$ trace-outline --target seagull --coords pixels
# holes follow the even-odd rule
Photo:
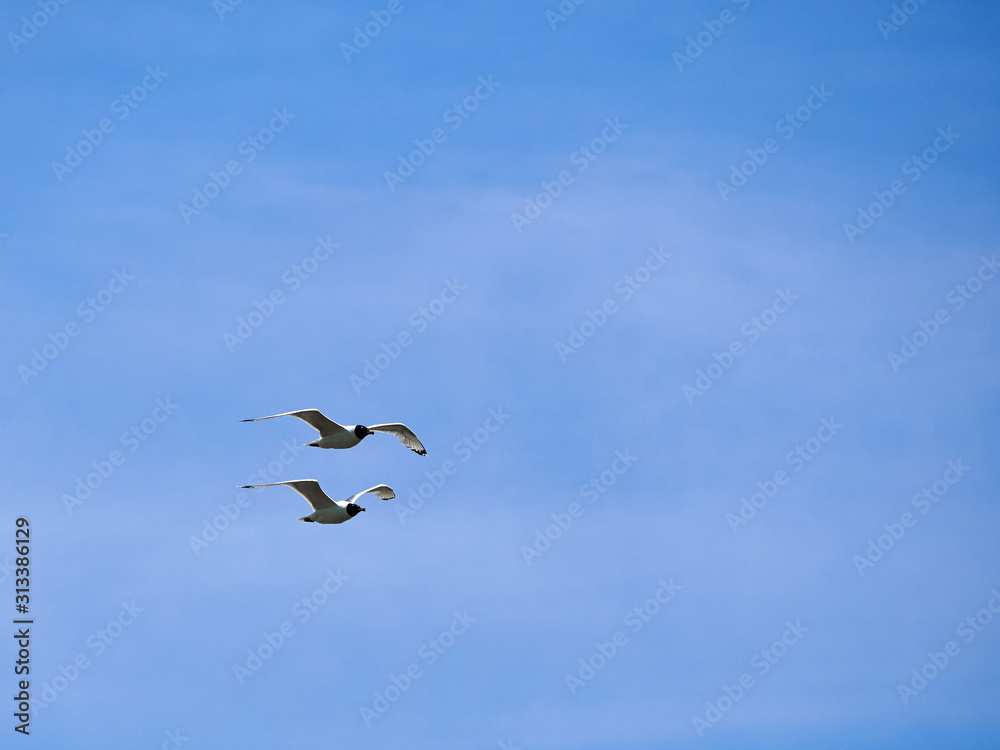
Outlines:
[[[239,420],[243,422],[259,421],[284,416],[294,416],[306,422],[320,433],[320,438],[305,445],[313,447],[343,449],[354,447],[367,436],[379,432],[394,434],[402,444],[422,456],[426,456],[426,451],[417,437],[406,425],[395,423],[373,425],[369,427],[361,425],[343,426],[331,420],[315,409],[305,409],[253,419]]]
[[[312,513],[297,520],[325,524],[337,524],[345,522],[366,509],[357,505],[355,501],[365,494],[370,493],[383,500],[395,498],[394,490],[386,484],[377,485],[358,493],[343,501],[335,502],[321,489],[317,479],[300,479],[260,485],[240,486],[245,489],[287,485],[305,498],[314,509]]]

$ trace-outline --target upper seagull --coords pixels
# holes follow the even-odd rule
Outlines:
[[[313,447],[343,449],[354,447],[367,436],[379,431],[394,434],[402,444],[420,455],[426,455],[426,450],[414,433],[406,425],[395,423],[373,425],[369,427],[361,425],[343,426],[331,420],[316,409],[305,409],[253,419],[240,420],[244,422],[259,421],[284,416],[294,416],[306,422],[320,433],[320,438],[305,445]]]
[[[327,524],[337,524],[345,522],[366,509],[355,504],[356,500],[368,492],[384,500],[395,498],[394,491],[388,485],[380,484],[358,493],[343,501],[334,502],[321,488],[317,480],[313,479],[291,480],[270,484],[243,486],[241,488],[254,488],[287,485],[305,498],[314,509],[312,513],[297,520]]]

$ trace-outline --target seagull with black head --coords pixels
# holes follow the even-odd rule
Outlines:
[[[406,425],[398,423],[375,424],[370,426],[358,425],[343,426],[331,420],[316,409],[306,409],[252,419],[240,420],[244,422],[260,421],[285,416],[294,416],[304,421],[320,433],[320,438],[305,445],[328,449],[346,449],[358,445],[364,438],[377,432],[382,432],[395,435],[403,445],[425,457],[426,451],[418,438]]]
[[[380,484],[358,493],[342,501],[333,501],[321,488],[316,479],[300,479],[260,485],[240,486],[245,489],[285,485],[290,487],[305,498],[314,509],[312,513],[297,520],[326,524],[339,524],[349,520],[367,509],[356,504],[356,501],[364,495],[370,493],[383,500],[388,500],[395,497],[393,489],[387,485]]]

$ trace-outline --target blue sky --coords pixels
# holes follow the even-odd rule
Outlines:
[[[31,739],[36,748],[234,747],[593,748],[941,748],[998,746],[1000,568],[996,542],[998,327],[998,8],[983,2],[784,4],[750,2],[337,3],[16,3],[4,6],[0,281],[5,324],[1,410],[5,450],[4,528],[31,521]],[[315,433],[293,418],[241,425],[238,420],[313,406],[344,424],[405,421],[428,449],[422,459],[383,434],[347,452],[301,448]],[[335,500],[382,482],[398,493],[342,527],[299,523],[309,506],[286,487],[242,493],[238,484],[315,477]],[[14,613],[13,541],[0,552],[3,611]]]

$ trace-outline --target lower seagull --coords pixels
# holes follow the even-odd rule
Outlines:
[[[260,485],[240,486],[245,489],[287,485],[305,498],[314,509],[312,513],[297,520],[327,524],[338,524],[349,520],[366,509],[355,503],[361,496],[370,493],[383,500],[389,500],[395,497],[393,489],[385,484],[377,485],[358,493],[343,501],[333,501],[321,488],[316,479],[300,479]]]

